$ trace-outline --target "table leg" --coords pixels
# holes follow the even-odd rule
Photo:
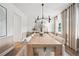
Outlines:
[[[55,56],[62,56],[62,51],[63,53],[62,49],[62,45],[58,46],[56,46],[55,49]]]
[[[27,56],[33,56],[33,49],[31,45],[27,45]]]

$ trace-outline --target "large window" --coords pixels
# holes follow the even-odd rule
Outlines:
[[[58,32],[61,33],[62,31],[62,20],[61,15],[62,14],[58,15]]]
[[[7,25],[6,27],[7,23],[7,17],[6,12],[7,12],[6,8],[0,5],[0,37],[3,37],[7,35]]]
[[[60,13],[55,20],[55,32],[61,34],[62,32],[62,18]]]

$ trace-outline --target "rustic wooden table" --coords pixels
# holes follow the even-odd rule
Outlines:
[[[55,56],[62,56],[62,43],[58,42],[55,38],[53,38],[47,34],[43,34],[43,36],[40,36],[38,32],[37,34],[35,34],[27,44],[27,55],[30,56],[34,56],[33,52],[33,48],[37,48],[46,47],[50,47],[54,49]]]

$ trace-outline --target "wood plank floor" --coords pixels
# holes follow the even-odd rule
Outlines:
[[[75,51],[71,48],[67,46],[65,46],[65,51],[72,56],[79,56],[79,51]]]

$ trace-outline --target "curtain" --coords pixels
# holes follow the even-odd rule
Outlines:
[[[65,41],[66,45],[75,50],[76,50],[76,46],[75,33],[76,31],[75,30],[76,24],[75,26],[76,22],[75,23],[76,19],[76,14],[75,10],[76,12],[75,8],[75,4],[73,4],[70,6],[61,13],[62,17],[62,28],[63,36],[65,39]]]
[[[71,7],[71,11],[70,15],[71,13],[70,18],[71,18],[70,21],[70,38],[71,42],[70,40],[70,46],[72,49],[76,49],[75,43],[76,45],[75,40],[76,42],[75,35],[76,30],[75,32],[76,28],[76,14],[75,10],[76,12],[75,8],[75,4],[72,4]]]
[[[54,32],[56,35],[57,28],[56,23],[58,22],[56,22],[58,18],[56,15],[54,18]]]
[[[67,27],[66,31],[67,29],[66,37],[66,41],[67,43],[65,44],[69,46],[69,7],[67,10]]]
[[[67,11],[68,17],[69,24],[68,22],[69,26],[67,27],[69,27],[67,31],[67,35],[68,41],[67,39],[68,43],[67,41],[69,47],[75,50],[75,46],[76,48],[75,43],[76,45],[75,40],[75,31],[76,27],[75,29],[76,25],[75,26],[76,22],[75,24],[76,19],[76,15],[75,10],[76,12],[75,8],[75,4],[73,4],[67,9],[68,13]]]
[[[61,13],[62,21],[62,33],[64,38],[66,39],[66,35],[67,29],[66,31],[67,27],[66,24],[67,26],[67,10],[65,10]]]

